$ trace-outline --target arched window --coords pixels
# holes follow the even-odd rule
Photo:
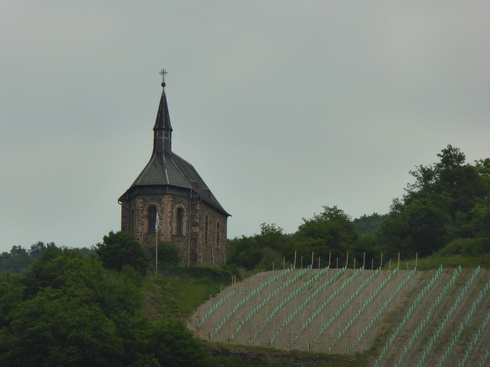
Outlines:
[[[184,209],[180,207],[176,209],[176,234],[179,235],[184,235]]]
[[[219,248],[220,246],[220,235],[221,237],[220,228],[220,224],[221,223],[217,222],[216,227],[216,247]]]
[[[209,231],[208,224],[208,216],[206,213],[204,221],[204,244],[207,245],[208,243],[208,229]]]
[[[155,206],[150,206],[148,210],[148,233],[156,233],[156,231],[158,227],[158,214],[157,207]]]

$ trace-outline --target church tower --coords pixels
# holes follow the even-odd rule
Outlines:
[[[122,211],[121,220],[121,230],[131,234],[146,248],[155,246],[156,241],[166,241],[178,247],[182,265],[192,266],[202,264],[223,265],[226,259],[227,219],[230,215],[222,207],[193,166],[172,151],[172,129],[165,91],[165,82],[162,82],[163,89],[154,126],[153,151],[149,161],[130,187],[119,199]],[[162,70],[162,77],[167,73]]]

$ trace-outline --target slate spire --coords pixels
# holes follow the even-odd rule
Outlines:
[[[165,85],[164,78],[167,73],[164,68],[160,73],[163,77],[162,88],[163,88],[159,106],[155,123],[153,130],[154,130],[154,145],[153,154],[171,153],[171,144],[172,132],[173,130],[171,126],[170,118],[166,96],[165,91]]]

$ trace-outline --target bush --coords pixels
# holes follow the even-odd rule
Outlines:
[[[120,232],[115,233],[111,231],[108,235],[103,237],[103,243],[98,243],[96,246],[95,251],[106,268],[120,271],[123,266],[128,265],[133,267],[143,275],[145,275],[149,264],[142,247],[131,234]]]
[[[158,264],[165,266],[177,266],[180,264],[180,260],[178,248],[174,245],[163,241],[158,243]],[[154,255],[154,246],[152,252]]]
[[[490,253],[490,238],[458,238],[453,240],[439,251],[439,254],[448,256],[449,255],[458,255],[475,256],[482,255]]]

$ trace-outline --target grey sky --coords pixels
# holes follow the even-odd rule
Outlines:
[[[233,215],[229,221],[229,238],[259,232],[260,222],[275,223],[289,233],[294,232],[303,220],[321,212],[323,205],[337,206],[353,218],[374,212],[387,213],[392,199],[401,196],[415,165],[436,163],[438,153],[449,143],[463,150],[469,162],[490,156],[490,84],[489,1],[261,1],[144,1],[37,1],[3,0],[0,5],[0,81],[1,132],[0,137],[0,251],[8,251],[14,244],[27,247],[39,240],[69,246],[92,246],[111,230],[120,230],[120,209],[116,199],[129,187],[151,156],[152,130],[161,91],[159,69],[167,68],[166,89],[173,128],[173,150],[193,164],[226,210]]]

